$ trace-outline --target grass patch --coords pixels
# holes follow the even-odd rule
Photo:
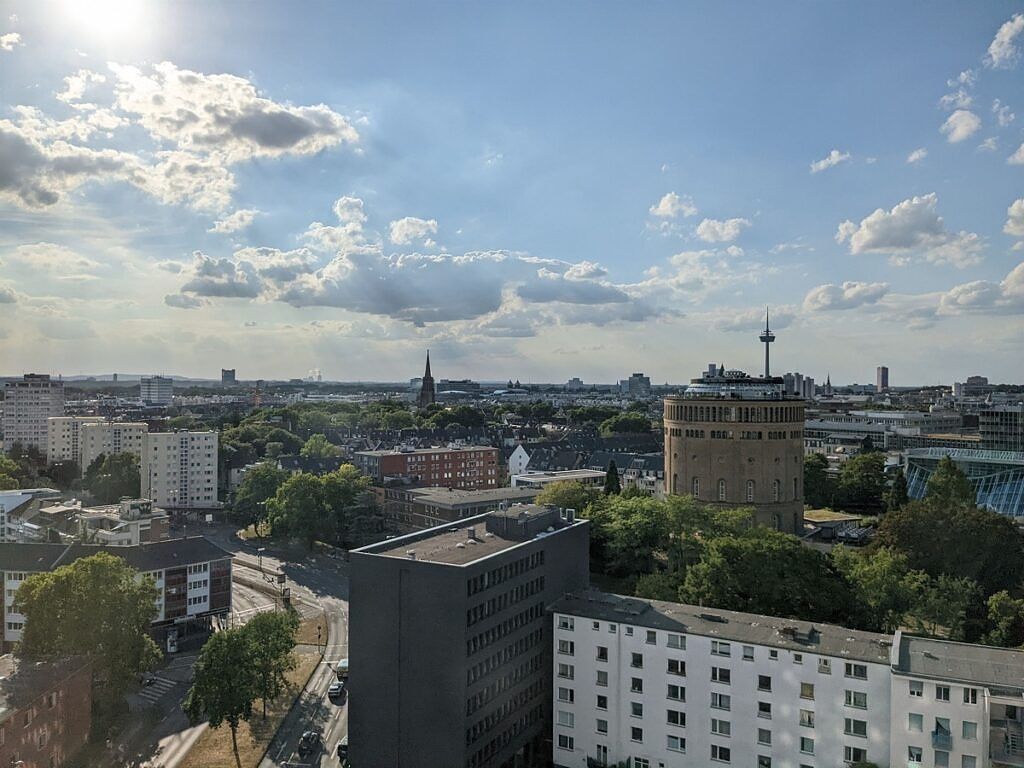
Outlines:
[[[328,627],[325,613],[322,613],[315,617],[303,618],[300,622],[296,637],[297,644],[312,645],[317,645],[319,639],[320,646],[326,646],[328,637]],[[321,631],[318,639],[318,627]]]
[[[250,525],[243,529],[239,530],[237,535],[243,540],[248,541],[260,538],[268,538],[270,533],[269,525],[265,522],[261,522],[259,532],[257,532],[255,525]]]
[[[254,714],[250,721],[240,723],[237,736],[240,763],[236,763],[232,748],[231,730],[226,724],[216,729],[207,729],[202,735],[181,764],[181,768],[236,768],[240,764],[242,768],[256,768],[276,732],[296,699],[321,661],[319,653],[297,653],[298,665],[287,675],[289,682],[287,692],[278,700],[268,704],[267,720],[261,719],[262,703],[259,699],[254,703]]]

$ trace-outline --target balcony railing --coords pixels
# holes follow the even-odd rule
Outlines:
[[[952,735],[950,731],[938,729],[932,731],[932,746],[939,749],[948,750],[952,748]]]

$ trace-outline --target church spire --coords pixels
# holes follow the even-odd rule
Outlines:
[[[428,348],[426,355],[426,364],[425,368],[424,379],[431,378],[430,361],[429,352]]]
[[[429,349],[427,352],[425,369],[418,398],[418,404],[422,409],[435,402],[436,394],[434,379],[431,374],[429,353]]]

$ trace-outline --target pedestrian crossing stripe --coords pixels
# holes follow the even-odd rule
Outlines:
[[[151,683],[140,691],[138,695],[142,698],[153,703],[159,700],[165,694],[175,686],[175,682],[159,677],[153,677]]]

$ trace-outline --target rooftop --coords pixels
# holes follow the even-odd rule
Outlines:
[[[76,658],[55,661],[33,662],[24,660],[10,654],[0,656],[0,725],[11,715],[22,709],[77,671],[87,663],[84,659]]]
[[[900,640],[899,657],[895,671],[906,674],[952,681],[959,681],[983,684],[1002,691],[1012,692],[1016,695],[1024,694],[1024,653],[1018,650],[954,642],[907,635],[898,635]]]
[[[673,632],[690,634],[872,663],[889,665],[892,640],[886,635],[848,629],[840,626],[700,607],[691,605],[635,598],[590,590],[569,595],[554,603],[550,611]]]
[[[958,463],[973,462],[1024,466],[1024,453],[1012,451],[982,450],[946,447],[926,447],[909,449],[906,453],[908,460],[921,459],[939,460],[947,455]]]
[[[231,558],[232,554],[202,536],[170,539],[133,546],[108,547],[88,544],[21,543],[0,542],[0,569],[7,571],[41,572],[48,571],[102,551],[120,557],[137,570],[145,572],[204,562]]]
[[[775,377],[766,378],[752,377],[740,370],[727,370],[720,368],[713,374],[709,371],[704,373],[700,378],[693,379],[681,395],[669,396],[674,398],[691,399],[765,400],[803,400],[803,398],[784,394],[783,378]]]
[[[415,448],[359,451],[355,452],[356,455],[367,456],[377,456],[407,454],[422,454],[456,452],[481,451],[498,451],[493,446],[477,445],[468,445],[464,446],[439,446],[424,448]]]
[[[498,503],[505,500],[525,500],[534,498],[538,490],[531,488],[519,488],[505,487],[474,490],[452,489],[441,487],[427,487],[409,490],[410,494],[415,496],[417,500],[427,504],[454,505],[476,503]]]
[[[542,482],[564,480],[569,480],[592,479],[598,477],[604,477],[607,473],[603,471],[584,469],[573,470],[526,472],[516,476],[519,482]]]

